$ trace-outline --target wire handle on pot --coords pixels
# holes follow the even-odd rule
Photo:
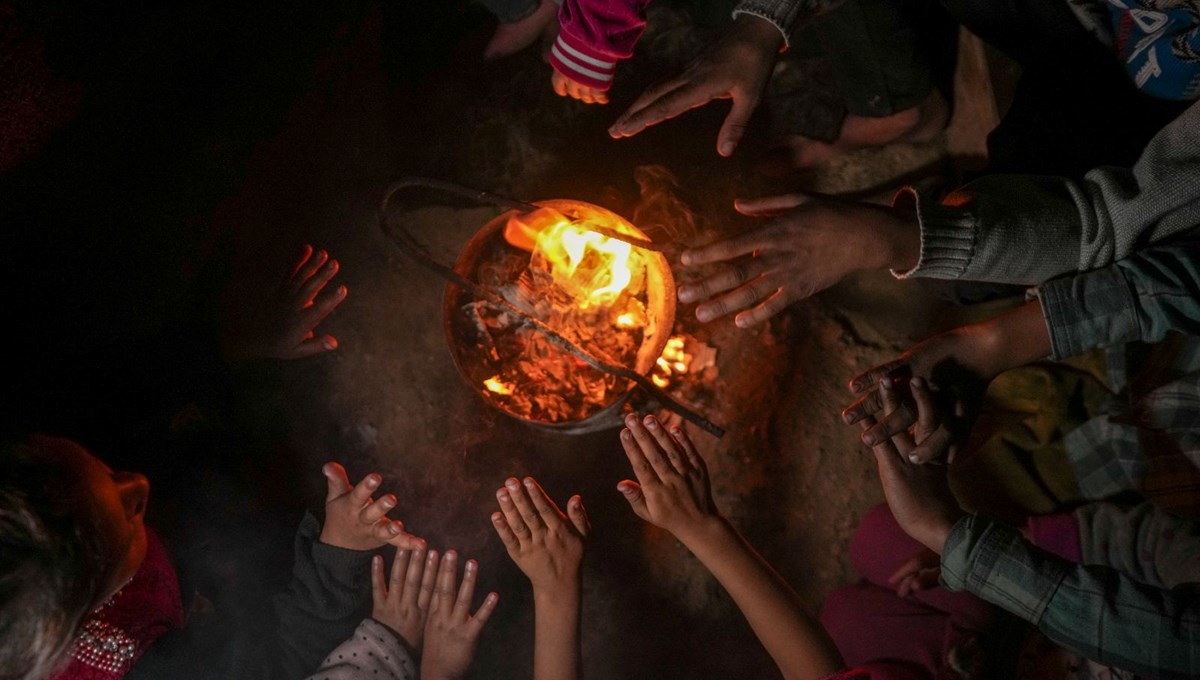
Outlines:
[[[392,199],[399,191],[410,188],[423,188],[443,191],[481,202],[524,211],[539,210],[539,206],[496,194],[430,178],[406,177],[390,185],[383,195],[378,214],[378,223],[382,232],[398,249],[429,270],[466,291],[473,297],[500,306],[529,326],[541,332],[554,344],[565,350],[599,371],[632,381],[670,410],[718,438],[724,436],[725,430],[669,396],[648,378],[623,366],[616,366],[602,361],[576,345],[541,321],[517,308],[492,289],[477,284],[437,261],[402,225],[391,226],[388,220],[388,212]],[[612,235],[605,233],[612,230],[585,227],[612,238],[657,251],[663,248],[646,240],[621,234]]]

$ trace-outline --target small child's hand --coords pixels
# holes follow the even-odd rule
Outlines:
[[[533,478],[525,477],[523,486],[514,477],[506,480],[506,487],[496,491],[501,511],[492,514],[492,521],[509,555],[530,581],[535,590],[578,589],[585,542],[591,529],[581,498],[577,495],[570,497],[567,506],[570,522]]]
[[[339,342],[331,335],[316,336],[315,329],[348,295],[345,285],[321,294],[340,267],[323,249],[314,254],[312,246],[306,244],[287,277],[280,281],[276,289],[256,304],[242,311],[242,317],[228,322],[225,334],[225,355],[232,361],[264,358],[297,359],[337,349]]]
[[[464,675],[473,659],[480,633],[494,610],[498,600],[498,593],[490,593],[473,616],[469,610],[473,599],[478,566],[474,560],[467,561],[461,586],[456,591],[457,555],[454,551],[446,551],[437,570],[436,584],[424,633],[425,643],[421,669],[422,680],[457,680]]]
[[[719,517],[711,492],[706,466],[693,444],[681,428],[673,427],[669,434],[654,416],[646,416],[644,424],[631,414],[626,417],[626,428],[621,433],[621,441],[638,481],[624,480],[617,487],[640,518],[668,531],[686,543],[685,536],[697,529],[707,520]]]
[[[424,631],[438,564],[436,551],[427,552],[423,546],[409,550],[397,548],[389,580],[385,583],[383,558],[379,555],[374,556],[372,564],[373,618],[394,631],[407,643],[413,652],[419,654],[422,647]]]
[[[321,543],[348,549],[362,551],[373,550],[389,543],[401,548],[413,549],[424,546],[423,540],[405,532],[403,522],[389,519],[386,514],[398,503],[396,497],[388,493],[376,501],[371,498],[381,483],[381,477],[375,473],[369,474],[355,486],[351,486],[344,468],[339,463],[329,462],[321,469],[327,480],[327,496],[325,508],[325,519],[320,536]]]
[[[928,548],[924,548],[898,568],[888,579],[888,583],[896,587],[897,593],[901,598],[905,598],[915,592],[933,587],[938,584],[941,571],[939,555]]]
[[[578,83],[556,70],[552,70],[552,76],[551,81],[554,91],[560,96],[573,98],[589,104],[607,104],[609,100],[606,91],[597,90]]]

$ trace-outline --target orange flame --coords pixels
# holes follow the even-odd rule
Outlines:
[[[670,385],[672,377],[687,373],[693,358],[691,354],[684,352],[685,338],[681,334],[669,338],[660,357],[656,361],[656,366],[650,378],[659,388],[664,389]]]
[[[633,275],[630,262],[633,250],[631,245],[589,230],[587,221],[575,222],[555,210],[544,208],[527,215],[510,218],[505,228],[505,238],[510,244],[533,252],[535,260],[541,257],[548,263],[555,282],[580,300],[580,306],[585,308],[593,304],[604,305],[613,303],[631,282]],[[600,225],[615,229],[617,225]]]
[[[513,392],[513,385],[508,383],[502,382],[498,375],[487,379],[483,382],[486,389],[500,395],[511,395]]]

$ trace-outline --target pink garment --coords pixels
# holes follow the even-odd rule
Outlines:
[[[632,56],[634,47],[646,25],[645,10],[651,0],[563,0],[559,13],[560,32],[550,51],[549,60],[553,68],[571,80],[598,91],[606,91],[611,87],[617,62]]]
[[[978,635],[987,631],[992,621],[992,607],[970,594],[952,592],[938,586],[918,591],[907,598],[901,598],[887,580],[908,560],[924,551],[924,547],[905,534],[885,504],[880,504],[867,513],[860,524],[850,545],[851,562],[864,579],[858,583],[835,590],[825,601],[821,614],[821,623],[830,634],[847,664],[864,670],[872,680],[926,680],[943,676],[950,650],[967,648]]]
[[[1072,513],[1036,516],[1029,517],[1026,522],[1030,540],[1033,544],[1058,556],[1077,564],[1083,563],[1078,518]]]

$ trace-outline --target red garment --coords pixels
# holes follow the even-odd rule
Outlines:
[[[598,91],[608,90],[611,86],[617,62],[632,56],[634,47],[646,25],[645,10],[651,0],[564,0],[559,11],[560,32],[550,52],[549,61],[557,71],[573,81]]]
[[[156,535],[148,529],[146,557],[131,581],[90,615],[76,644],[70,665],[53,680],[114,680],[123,677],[151,644],[169,630],[183,627],[184,614],[178,577],[164,547]]]

